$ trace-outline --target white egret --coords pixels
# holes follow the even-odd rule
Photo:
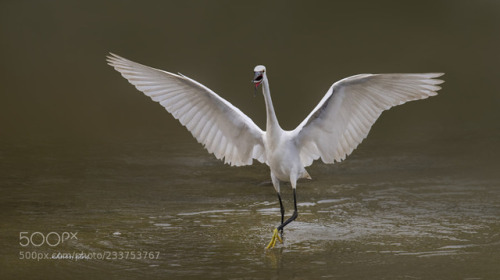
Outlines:
[[[233,105],[199,82],[180,74],[175,74],[136,63],[112,53],[107,59],[108,63],[139,90],[161,105],[185,126],[204,147],[218,159],[224,159],[225,163],[236,166],[251,165],[255,159],[269,166],[271,179],[278,196],[281,212],[281,223],[273,232],[272,239],[266,248],[273,248],[277,240],[282,241],[281,235],[285,226],[298,217],[296,190],[297,180],[301,178],[311,178],[305,168],[320,157],[324,163],[340,162],[353,151],[367,135],[371,127],[383,111],[406,102],[425,98],[436,95],[442,80],[436,79],[443,73],[405,74],[360,74],[343,79],[333,84],[319,103],[298,127],[290,131],[283,130],[279,125],[273,106],[265,67],[261,65],[255,67],[253,82],[256,88],[262,84],[267,116],[266,131],[261,130],[251,119]],[[280,193],[280,182],[290,182],[293,190],[294,206],[293,215],[285,221],[284,216],[285,212]]]

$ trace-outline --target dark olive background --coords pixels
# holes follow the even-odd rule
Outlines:
[[[500,86],[498,82],[500,59],[500,3],[494,1],[20,1],[0,1],[0,246],[0,273],[3,279],[76,278],[250,278],[317,279],[498,279],[500,194],[499,166],[500,120]],[[174,118],[131,86],[104,61],[109,51],[144,64],[193,77],[235,105],[264,129],[265,114],[262,96],[253,97],[252,70],[257,63],[266,65],[277,115],[284,129],[293,129],[316,105],[333,82],[357,73],[420,72],[445,72],[443,88],[436,97],[394,108],[382,115],[367,138],[347,160],[334,166],[317,163],[308,169],[315,180],[298,184],[300,218],[289,226],[284,246],[268,253],[262,250],[279,218],[278,205],[268,177],[268,168],[260,164],[239,168],[226,166],[209,155]],[[131,251],[159,251],[159,260],[20,260],[20,253]],[[53,247],[19,246],[20,232],[69,232],[78,232],[79,240]],[[286,207],[291,208],[291,191],[285,186]]]

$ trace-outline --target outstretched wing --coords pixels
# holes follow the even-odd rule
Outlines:
[[[300,152],[301,163],[305,166],[310,166],[312,162],[320,157],[326,163],[332,163],[341,161],[355,149],[367,135],[371,127],[383,111],[406,102],[425,98],[436,95],[442,80],[434,79],[444,74],[440,73],[427,73],[423,74],[364,74],[348,77],[333,84],[321,101],[302,123],[294,130],[296,142]]]
[[[265,161],[265,151],[263,141],[263,131],[247,116],[234,106],[203,85],[185,76],[171,73],[139,64],[111,53],[107,58],[107,62],[133,85],[154,101],[158,102],[187,128],[192,134],[209,152],[214,154],[219,159],[225,158],[223,162],[238,166],[252,164],[254,158],[262,162]]]

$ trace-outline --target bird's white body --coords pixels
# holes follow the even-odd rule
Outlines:
[[[282,214],[282,225],[276,229],[269,247],[273,247],[277,232],[297,216],[297,208],[292,218],[283,223],[284,210],[281,203],[280,190],[280,181],[291,182],[295,197],[296,181],[301,178],[310,178],[305,168],[320,158],[326,163],[333,163],[345,159],[367,135],[371,127],[383,111],[406,102],[426,98],[437,94],[441,80],[435,79],[443,73],[405,74],[362,74],[349,77],[334,83],[320,102],[298,127],[291,131],[284,131],[280,126],[276,117],[270,93],[269,84],[265,67],[260,65],[255,68],[254,82],[256,86],[262,84],[267,116],[266,131],[261,130],[253,121],[237,108],[203,85],[185,76],[171,73],[142,65],[113,54],[108,57],[108,63],[112,66],[141,91],[160,104],[186,127],[205,148],[219,159],[224,159],[225,163],[238,166],[253,164],[253,158],[268,165],[271,171],[271,179],[280,199]]]
[[[265,145],[268,152],[266,161],[271,171],[271,175],[282,181],[293,183],[292,187],[296,188],[295,182],[301,178],[310,178],[305,168],[300,160],[299,150],[294,142],[293,131],[278,131],[279,137],[266,137]],[[279,193],[279,188],[277,190]]]
[[[280,188],[279,181],[291,182],[294,189],[298,178],[310,178],[301,161],[298,147],[294,140],[295,133],[292,131],[286,131],[281,128],[275,114],[269,88],[269,83],[267,79],[267,75],[263,75],[263,88],[264,98],[266,105],[267,113],[266,130],[263,136],[266,158],[265,163],[270,167],[273,184],[277,192],[280,192]],[[265,71],[264,66],[259,66],[253,71],[258,70]]]

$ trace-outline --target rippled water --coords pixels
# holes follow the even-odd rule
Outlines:
[[[105,2],[101,1],[0,1],[0,9],[0,197],[0,279],[376,279],[500,279],[500,109],[498,70],[500,63],[499,4],[494,1],[353,2],[255,1],[214,1]],[[314,180],[298,182],[299,218],[285,228],[284,243],[271,250],[264,250],[280,220],[279,205],[265,165],[232,168],[212,158],[163,108],[146,99],[105,63],[105,55],[110,51],[151,66],[188,75],[218,92],[263,127],[265,116],[262,96],[253,97],[252,70],[256,64],[266,64],[278,118],[285,129],[292,129],[309,113],[334,81],[357,73],[406,72],[445,72],[443,88],[436,97],[400,106],[382,114],[367,138],[346,161],[331,166],[317,162],[307,170]],[[281,188],[288,217],[292,212],[292,193],[288,184]]]
[[[369,145],[350,160],[334,166],[318,164],[309,169],[314,181],[300,181],[298,189],[299,218],[285,229],[285,243],[272,250],[263,249],[271,237],[271,231],[279,222],[279,206],[272,186],[269,181],[267,168],[261,165],[239,168],[226,166],[207,155],[194,144],[181,144],[177,148],[153,141],[146,148],[138,143],[123,143],[110,150],[95,146],[79,152],[68,151],[53,155],[54,146],[38,146],[35,150],[25,146],[11,147],[12,154],[3,156],[4,168],[11,172],[3,179],[1,198],[3,213],[1,230],[4,262],[7,275],[25,278],[41,273],[48,273],[62,278],[80,276],[101,278],[116,277],[130,279],[146,276],[150,278],[205,278],[258,279],[281,278],[450,279],[494,279],[499,275],[500,243],[500,190],[498,181],[493,177],[475,178],[463,173],[456,173],[457,167],[443,158],[428,156],[413,157],[396,152],[381,155],[374,151],[376,144]],[[65,232],[77,233],[78,238],[56,246],[20,246],[20,232],[60,233]],[[27,252],[46,253],[63,253],[108,254],[109,259],[64,260],[60,259],[34,260],[18,259]],[[291,190],[285,186],[283,193],[287,210],[292,208]],[[133,252],[154,253],[140,259],[131,259]],[[35,236],[33,243],[40,243],[39,236]],[[52,244],[58,241],[52,236]]]

